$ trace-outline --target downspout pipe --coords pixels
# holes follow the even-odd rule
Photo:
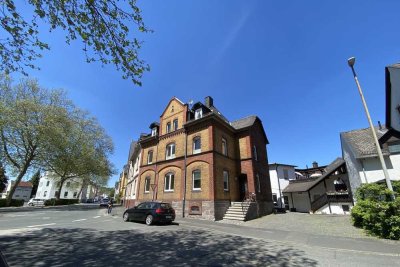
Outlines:
[[[279,166],[277,163],[276,167],[276,171],[278,183],[279,195],[280,197],[279,204],[280,202],[279,207],[282,208],[282,194],[280,184],[280,179],[278,173],[278,166]]]
[[[183,196],[182,211],[182,215],[183,219],[185,216],[185,212],[186,192],[187,168],[187,135],[186,128],[184,132],[185,140],[185,144],[184,149],[185,147],[184,154],[184,177],[183,192]]]

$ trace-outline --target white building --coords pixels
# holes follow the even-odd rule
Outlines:
[[[31,182],[25,182],[21,181],[16,188],[13,195],[12,199],[21,199],[25,201],[29,201],[31,194],[33,186]],[[7,198],[7,196],[13,184],[14,186],[15,182],[16,181],[12,181],[8,183],[6,188],[4,192],[1,196],[3,198]]]
[[[340,135],[342,150],[342,156],[346,162],[347,167],[349,174],[351,188],[353,192],[363,183],[385,182],[385,178],[377,152],[374,140],[370,128],[342,132]],[[386,67],[386,127],[381,125],[375,126],[376,133],[380,144],[389,175],[391,180],[400,180],[400,63]]]
[[[53,174],[49,172],[45,172],[40,179],[35,199],[36,198],[41,199],[49,199],[56,198],[59,189],[60,183],[60,178]],[[82,182],[82,178],[73,178],[67,180],[63,185],[61,191],[60,198],[65,199],[79,199],[79,191],[81,190]],[[89,188],[84,188],[86,189],[81,191],[83,192],[81,199],[85,198],[89,191],[89,195],[93,191],[93,187],[89,186]]]
[[[274,204],[274,208],[284,208],[289,209],[289,201],[288,197],[283,195],[282,191],[285,187],[289,185],[289,180],[296,180],[295,167],[297,166],[292,165],[276,163],[271,163],[273,164],[269,164],[269,169],[272,197]]]
[[[289,206],[291,211],[319,214],[349,214],[353,204],[352,192],[349,187],[349,180],[344,159],[338,158],[326,167],[323,175],[297,180],[291,180],[288,185],[283,191],[284,196],[288,198]]]
[[[141,153],[141,148],[138,142],[133,141],[130,146],[128,161],[129,165],[128,174],[128,179],[126,187],[125,198],[125,207],[134,207],[137,195],[138,179],[140,167]],[[153,161],[153,155],[147,159],[149,162]]]

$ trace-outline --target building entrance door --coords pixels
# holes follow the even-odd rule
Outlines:
[[[241,174],[239,177],[239,186],[240,196],[240,200],[246,199],[244,198],[246,197],[248,190],[247,179],[247,175],[245,174]]]

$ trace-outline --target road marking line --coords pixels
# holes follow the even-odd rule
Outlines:
[[[23,217],[28,215],[10,215],[10,217]]]
[[[26,226],[29,228],[38,227],[47,226],[54,225],[57,223],[51,223],[47,224],[36,225]]]
[[[74,220],[71,222],[75,222],[84,221],[88,219],[77,219],[79,220]]]
[[[96,216],[92,218],[98,218],[102,216]]]

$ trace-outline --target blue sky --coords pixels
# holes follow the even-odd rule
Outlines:
[[[169,100],[175,95],[186,103],[192,99],[198,101],[209,95],[214,98],[214,103],[228,119],[234,120],[253,114],[261,118],[270,143],[267,147],[269,161],[296,165],[303,168],[315,161],[323,165],[328,164],[341,154],[339,132],[368,127],[367,122],[351,72],[347,64],[347,58],[354,55],[357,59],[356,68],[374,122],[385,121],[384,108],[384,67],[399,61],[400,52],[398,22],[399,1],[205,1],[180,1],[150,0],[139,2],[146,23],[155,32],[140,36],[144,43],[140,56],[151,65],[151,71],[145,74],[142,87],[136,87],[111,66],[102,67],[99,63],[86,64],[78,41],[69,46],[65,44],[62,33],[58,31],[48,34],[44,31],[43,38],[49,42],[51,48],[37,64],[41,67],[41,71],[30,71],[31,76],[37,78],[42,85],[49,88],[62,88],[68,91],[70,98],[79,106],[90,111],[100,122],[115,142],[115,151],[112,160],[120,172],[127,160],[129,144],[143,132],[149,132],[149,124],[158,119]],[[111,187],[118,178],[117,174],[108,182]]]

